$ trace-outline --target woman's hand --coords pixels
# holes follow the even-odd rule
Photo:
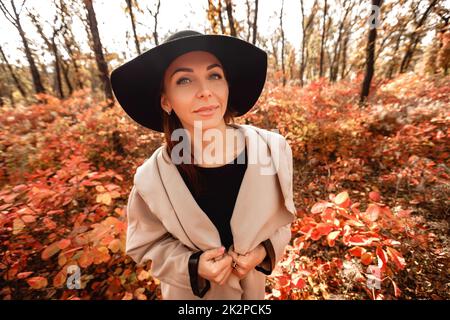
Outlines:
[[[199,276],[205,279],[209,280],[218,284],[223,285],[227,280],[233,270],[232,265],[233,260],[231,256],[226,253],[224,247],[208,250],[202,253],[199,258],[198,271]]]
[[[260,243],[256,248],[250,251],[244,255],[237,254],[234,250],[234,246],[230,247],[228,254],[232,257],[234,266],[232,272],[240,279],[245,278],[245,276],[265,259],[267,253],[265,247]]]

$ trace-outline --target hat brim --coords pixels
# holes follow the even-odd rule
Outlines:
[[[267,52],[245,41],[232,36],[220,35],[193,35],[167,42],[151,49],[113,70],[110,77],[111,84],[115,97],[128,115],[135,121],[143,126],[163,133],[162,118],[162,109],[160,105],[160,86],[165,70],[175,58],[185,53],[198,50],[207,51],[215,55],[223,65],[227,75],[229,86],[229,92],[228,105],[232,107],[237,116],[243,115],[251,109],[257,101],[263,89],[266,80],[267,66]]]

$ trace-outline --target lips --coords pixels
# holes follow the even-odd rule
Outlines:
[[[198,109],[194,111],[196,113],[204,111],[210,111],[216,108],[218,108],[218,106],[216,105],[211,105],[209,106],[205,106]]]

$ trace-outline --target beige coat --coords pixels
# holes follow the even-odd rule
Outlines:
[[[245,299],[264,299],[265,287],[265,274],[254,269],[242,280],[231,274],[226,284],[220,286],[211,281],[211,287],[203,298],[194,295],[191,288],[188,267],[188,259],[193,252],[220,247],[221,243],[218,230],[196,202],[174,164],[171,162],[165,146],[161,146],[136,171],[134,182],[128,201],[127,211],[128,227],[126,241],[126,253],[139,264],[152,259],[151,271],[154,277],[160,280],[163,299]],[[282,135],[250,125],[232,125],[243,132],[246,138],[248,165],[241,184],[230,223],[236,252],[242,255],[253,249],[260,243],[269,238],[273,245],[277,262],[283,257],[285,247],[291,239],[290,223],[295,219],[296,211],[293,200],[293,169],[291,148]],[[257,154],[264,153],[269,161],[257,161]]]

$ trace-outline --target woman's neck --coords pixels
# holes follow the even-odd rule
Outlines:
[[[245,146],[245,141],[240,131],[231,126],[227,126],[224,122],[217,127],[210,131],[208,129],[200,131],[200,137],[198,132],[191,133],[192,141],[191,146],[194,153],[195,164],[201,167],[215,167],[224,165],[235,159]]]

